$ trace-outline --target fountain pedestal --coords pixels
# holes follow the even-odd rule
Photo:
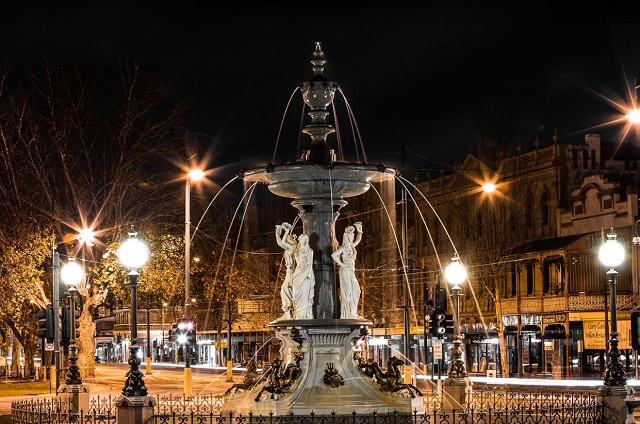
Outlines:
[[[223,407],[224,411],[246,414],[250,412],[263,415],[273,414],[280,415],[291,413],[298,415],[314,413],[319,414],[349,414],[353,412],[362,413],[411,412],[416,402],[405,393],[382,392],[373,380],[361,374],[354,359],[355,343],[362,335],[363,328],[372,325],[370,321],[353,319],[355,320],[283,320],[270,323],[275,329],[277,338],[282,342],[281,352],[285,363],[292,363],[296,353],[302,353],[304,357],[300,363],[301,374],[294,382],[289,392],[270,398],[271,394],[265,391],[258,402],[254,399],[260,390],[260,385],[249,391],[228,397]]]
[[[323,78],[324,55],[318,42],[311,61],[314,75],[310,81],[301,85],[301,91],[312,122],[301,131],[311,138],[310,145],[296,162],[276,164],[241,172],[240,176],[244,181],[267,184],[270,191],[278,196],[293,199],[291,204],[298,209],[303,226],[303,232],[313,253],[314,292],[309,298],[313,303],[313,319],[280,319],[270,323],[281,343],[280,356],[263,373],[265,377],[246,392],[228,395],[222,410],[237,413],[272,414],[349,414],[355,411],[360,413],[411,412],[422,402],[411,397],[416,390],[405,385],[398,385],[396,371],[383,373],[380,368],[355,360],[356,341],[366,335],[372,323],[362,318],[350,318],[342,319],[335,264],[331,255],[336,250],[335,225],[340,209],[347,204],[346,198],[362,195],[370,188],[372,182],[392,181],[395,177],[395,171],[384,166],[336,160],[335,152],[327,145],[327,136],[335,131],[326,120],[337,86]],[[382,381],[374,382],[370,375],[375,375],[385,382],[384,390]]]

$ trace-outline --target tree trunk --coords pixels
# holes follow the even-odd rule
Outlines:
[[[507,378],[509,377],[509,365],[507,357],[507,353],[506,340],[504,336],[504,327],[502,321],[502,314],[501,303],[500,286],[498,282],[496,282],[495,287],[495,302],[496,314],[497,336],[499,341],[500,361],[500,377]]]
[[[18,340],[14,335],[13,339],[12,348],[11,373],[15,375],[19,375],[20,369],[20,350],[21,346]]]
[[[95,377],[95,345],[94,341],[95,327],[91,314],[85,303],[85,306],[79,319],[80,325],[79,329],[80,335],[79,339],[75,340],[78,346],[78,365],[80,369],[80,374],[82,378],[91,378]]]
[[[35,374],[34,360],[35,348],[35,340],[32,336],[30,340],[25,343],[24,352],[24,366],[25,364],[24,371],[25,375],[22,377],[29,378]]]

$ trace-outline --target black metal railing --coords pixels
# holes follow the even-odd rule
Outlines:
[[[601,422],[602,408],[594,392],[577,392],[511,391],[504,389],[473,390],[465,410],[441,410],[442,400],[438,393],[425,394],[423,400],[424,412],[403,413],[395,412],[386,413],[316,414],[257,415],[253,414],[239,415],[222,411],[224,397],[220,395],[206,395],[187,398],[170,394],[152,396],[154,400],[154,414],[148,424],[328,424],[469,424],[473,423],[488,424],[539,424],[566,423],[597,424]],[[89,403],[89,411],[71,412],[69,402],[52,398],[19,400],[12,403],[12,424],[42,423],[111,424],[116,423],[116,398],[112,396],[91,396]]]

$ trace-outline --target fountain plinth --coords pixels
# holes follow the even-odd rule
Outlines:
[[[291,319],[284,317],[269,323],[282,343],[280,351],[282,362],[278,360],[264,371],[264,380],[248,391],[227,397],[223,410],[238,413],[273,414],[328,414],[333,413],[412,412],[417,404],[413,392],[393,389],[385,390],[379,381],[373,381],[373,367],[364,363],[360,354],[357,341],[367,336],[371,322],[361,317],[342,319],[335,263],[331,256],[338,244],[335,238],[335,224],[341,208],[347,204],[346,198],[363,195],[373,182],[392,180],[397,173],[385,166],[336,161],[334,152],[327,143],[327,136],[335,131],[326,121],[328,107],[332,102],[337,85],[326,80],[323,75],[324,55],[318,42],[312,60],[314,74],[311,81],[300,85],[304,101],[310,109],[311,123],[301,131],[312,138],[309,147],[296,162],[267,166],[240,172],[239,177],[245,181],[266,183],[270,191],[278,196],[293,199],[291,203],[298,211],[313,254],[313,273],[315,281],[311,319]]]

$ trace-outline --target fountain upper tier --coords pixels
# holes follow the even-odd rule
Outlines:
[[[372,165],[335,162],[329,165],[313,163],[298,163],[279,165],[271,165],[242,172],[242,179],[251,182],[262,182],[268,184],[269,190],[278,196],[297,199],[332,198],[340,198],[357,196],[366,192],[370,188],[370,183],[390,180],[395,177],[395,171],[380,165]]]
[[[395,178],[396,172],[382,165],[372,165],[342,161],[336,161],[334,150],[327,144],[327,137],[336,131],[326,120],[329,113],[326,108],[333,103],[337,84],[329,81],[323,75],[325,59],[320,43],[316,43],[311,61],[313,73],[311,80],[300,85],[303,100],[309,109],[310,123],[301,131],[310,137],[310,144],[297,161],[279,165],[270,164],[265,167],[241,172],[240,177],[246,181],[267,183],[271,192],[279,196],[300,199],[326,198],[328,196],[335,199],[360,195],[367,191],[371,182],[383,181]]]

